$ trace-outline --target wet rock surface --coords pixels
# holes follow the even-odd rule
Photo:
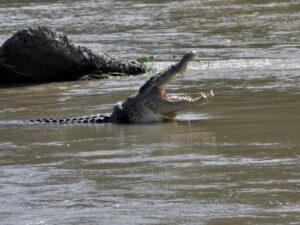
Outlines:
[[[95,52],[85,47],[74,44],[64,33],[55,31],[45,26],[33,27],[19,31],[4,43],[0,50],[0,83],[14,83],[37,82],[57,81],[76,80],[85,75],[97,71],[103,73],[118,73],[134,75],[145,73],[145,67],[134,61],[128,61],[114,58],[102,53]]]

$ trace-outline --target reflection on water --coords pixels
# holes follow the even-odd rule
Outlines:
[[[155,61],[149,64],[153,68],[148,74],[136,77],[125,77],[89,82],[70,82],[8,88],[0,87],[0,218],[3,224],[205,224],[298,224],[300,220],[299,170],[300,128],[299,24],[300,18],[298,1],[248,1],[241,0],[227,1],[142,1],[59,1],[0,0],[0,43],[4,42],[14,31],[31,24],[47,24],[67,33],[74,41],[95,49],[126,58],[136,58],[147,55],[156,55]],[[181,57],[181,53],[191,49],[199,51],[199,57],[190,66],[188,74],[179,76],[168,86],[169,94],[198,96],[201,91],[214,89],[216,97],[212,103],[178,115],[176,122],[138,125],[70,125],[62,126],[21,124],[20,120],[36,118],[85,115],[111,112],[114,103],[124,99],[136,91],[150,75],[160,71]]]

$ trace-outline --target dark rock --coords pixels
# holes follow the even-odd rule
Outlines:
[[[53,81],[76,80],[85,75],[90,74],[96,71],[104,73],[122,73],[135,75],[140,74],[145,72],[145,67],[135,61],[127,61],[114,58],[102,53],[97,53],[87,48],[73,44],[64,33],[54,31],[44,25],[37,27],[33,27],[19,31],[12,37],[6,41],[0,49],[0,83],[42,82],[49,81]]]

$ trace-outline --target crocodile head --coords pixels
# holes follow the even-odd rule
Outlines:
[[[173,120],[176,116],[178,112],[209,102],[214,96],[213,90],[206,94],[201,92],[199,96],[194,98],[189,96],[182,97],[176,96],[171,96],[167,94],[166,89],[167,84],[174,78],[175,78],[176,74],[185,72],[187,68],[189,62],[193,60],[196,55],[196,53],[192,51],[185,54],[179,62],[171,66],[165,71],[154,76],[147,80],[137,93],[129,97],[122,105],[122,109],[124,113],[127,117],[130,123],[158,122],[167,121]]]

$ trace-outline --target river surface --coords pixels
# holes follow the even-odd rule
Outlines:
[[[207,225],[230,224],[277,224],[300,224],[300,2],[296,0],[277,1],[265,0],[214,0],[202,1],[194,0],[180,1],[158,0],[95,1],[39,0],[0,0],[0,45],[16,31],[31,25],[48,25],[66,33],[74,42],[111,55],[131,59],[154,54],[155,60],[147,65],[153,69],[145,75],[86,82],[69,82],[0,88],[0,225],[77,224],[201,224]],[[139,86],[152,75],[175,62],[187,50],[197,50],[198,56],[184,76],[180,75],[168,86],[169,94],[198,96],[201,91],[213,89],[215,93],[215,100],[209,104],[180,114],[175,122],[137,125],[23,125],[9,121],[37,118],[75,116],[111,112],[114,103],[137,91]]]

